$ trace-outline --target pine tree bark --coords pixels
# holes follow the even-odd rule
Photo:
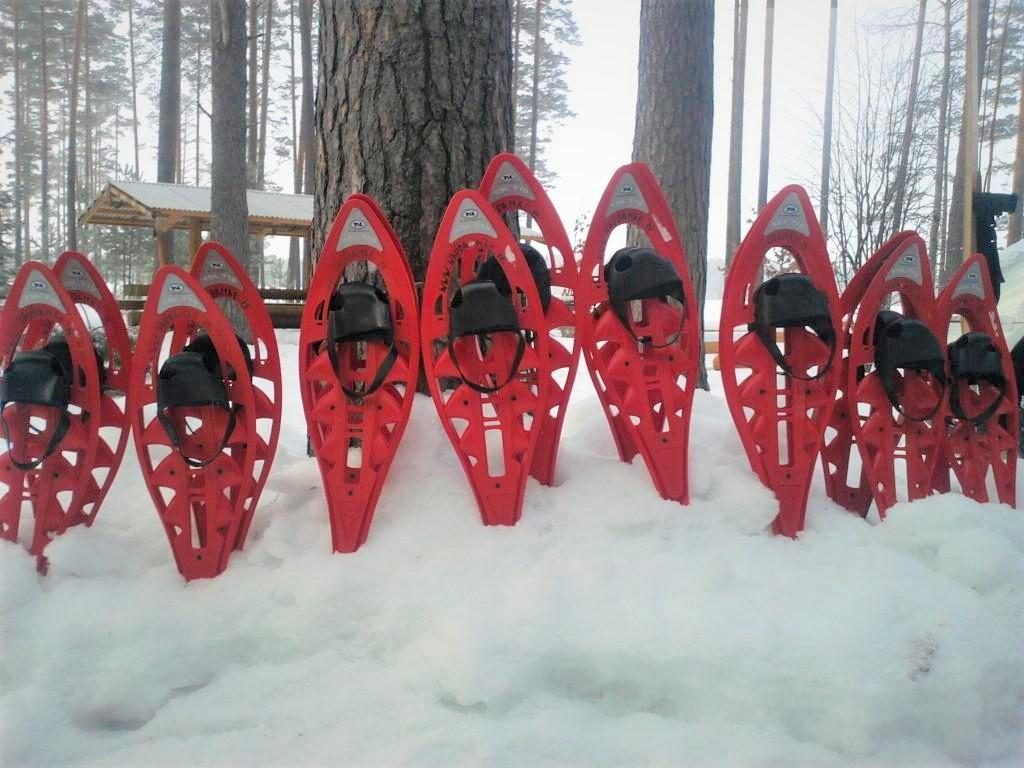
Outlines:
[[[140,177],[139,125],[137,101],[137,78],[135,48],[134,13],[133,0],[128,0],[128,8],[129,53],[132,108],[133,145],[134,153],[134,174],[137,181]]]
[[[312,30],[313,0],[300,0],[300,36],[302,79],[302,96],[300,134],[300,155],[302,167],[301,173],[304,194],[314,194],[316,170],[314,154],[314,85],[312,55]],[[300,278],[303,287],[307,286],[312,272],[312,262],[313,244],[308,236],[304,241],[304,252],[302,260]],[[323,22],[323,11],[321,11],[321,25]],[[316,223],[314,210],[314,233]]]
[[[369,6],[360,0],[323,0],[321,7],[320,69],[318,89],[314,247],[316,253],[345,195],[359,190],[376,198],[396,229],[417,279],[423,278],[434,235],[450,197],[458,189],[477,185],[491,156],[512,147],[511,73],[512,69],[511,3],[504,0],[428,0],[415,4],[399,0],[385,0]]]
[[[41,74],[40,122],[41,154],[40,175],[41,191],[40,205],[41,221],[41,247],[43,255],[49,258],[50,252],[49,234],[50,230],[49,187],[49,115],[48,105],[49,99],[47,49],[47,33],[46,10],[45,5],[40,5],[41,33],[41,45],[40,52]]]
[[[258,81],[257,18],[257,7],[259,0],[248,0],[248,27],[251,33],[248,39],[248,108],[247,131],[247,149],[246,156],[248,185],[255,187],[257,172],[258,134]]]
[[[698,317],[702,318],[706,283],[710,172],[713,117],[713,54],[714,4],[712,0],[691,0],[685,3],[668,2],[664,0],[644,0],[641,4],[639,53],[639,76],[633,158],[648,164],[659,179],[679,228],[699,306]],[[701,359],[701,386],[707,386],[702,354]]]
[[[951,10],[952,0],[944,0],[943,45],[943,70],[939,101],[935,181],[933,196],[933,204],[929,236],[929,253],[934,262],[940,262],[939,249],[939,236],[944,223],[943,212],[943,203],[947,193],[948,171],[948,111],[950,95],[951,63]]]
[[[766,0],[765,44],[764,49],[761,138],[760,153],[760,166],[758,190],[758,212],[766,206],[768,194],[768,183],[770,152],[771,96],[772,86],[773,35],[774,21],[774,0]]]
[[[77,228],[76,197],[78,180],[77,169],[77,138],[79,73],[82,47],[84,38],[87,12],[87,0],[79,0],[77,11],[74,50],[73,55],[71,89],[68,125],[67,173],[67,184],[65,200],[66,206],[66,232],[68,250],[78,250]]]
[[[289,0],[289,32],[290,36],[289,57],[290,70],[289,85],[289,90],[291,114],[291,154],[293,174],[293,192],[297,194],[302,193],[302,171],[299,161],[297,112],[296,108],[295,25],[295,6],[296,0]],[[289,244],[288,271],[288,288],[297,289],[301,284],[301,266],[300,243],[298,238],[292,237]]]
[[[246,0],[210,0],[211,40],[211,106],[212,110],[211,155],[211,237],[226,246],[251,273],[248,249],[249,230],[246,186],[243,182],[246,177],[245,146],[246,74]]]
[[[833,98],[836,46],[837,16],[837,0],[831,0],[826,83],[825,108],[823,132],[822,164],[819,218],[822,230],[827,239],[830,189],[833,107]]]
[[[729,164],[725,257],[727,268],[731,263],[740,238],[743,130],[743,118],[745,75],[745,62],[747,31],[748,0],[736,0],[734,7],[734,37]]]
[[[1013,188],[1019,195],[1024,188],[1024,73],[1018,76],[1020,92],[1018,98],[1018,129],[1016,141],[1015,159],[1013,175]],[[1022,221],[1024,221],[1024,199],[1019,199],[1016,211],[1010,216],[1007,243],[1013,243],[1019,241],[1022,236]]]
[[[965,98],[953,185],[949,203],[943,272],[940,283],[945,284],[965,258],[964,251],[964,233],[963,218],[965,187],[973,187],[973,179],[969,185],[964,172],[966,151],[977,152],[977,146],[966,147],[967,139],[969,114],[973,109],[976,116],[979,105],[977,100],[971,106]],[[977,55],[979,61],[984,61],[987,39],[987,22],[989,15],[989,0],[970,0],[978,5]],[[975,95],[980,96],[984,73],[983,68],[979,66]]]
[[[906,197],[906,189],[911,141],[913,137],[914,118],[915,114],[926,8],[926,0],[920,0],[917,19],[915,44],[912,61],[911,78],[906,110],[904,131],[901,141],[900,153],[895,178],[895,192],[893,222],[893,231],[902,230],[905,214],[904,208]]]

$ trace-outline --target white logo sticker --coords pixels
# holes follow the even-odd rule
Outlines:
[[[356,219],[351,222],[350,228],[354,230],[361,230],[365,229],[366,225],[363,221]]]
[[[502,174],[502,181],[509,183],[513,182],[515,180],[515,176],[510,173]]]
[[[783,206],[783,212],[787,215],[793,216],[799,214],[799,207],[795,204],[791,203]]]
[[[473,218],[478,217],[479,213],[476,209],[468,208],[463,213],[464,218]]]
[[[168,291],[173,292],[180,292],[184,290],[184,286],[176,283],[168,284]]]
[[[627,195],[634,194],[636,190],[634,186],[630,184],[621,185],[620,190],[622,193]]]
[[[43,281],[32,281],[31,286],[36,289],[41,289],[39,290],[45,289],[46,285]]]

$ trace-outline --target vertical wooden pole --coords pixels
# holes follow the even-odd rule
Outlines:
[[[194,263],[197,252],[202,242],[202,232],[200,224],[200,220],[196,218],[192,218],[189,222],[189,238],[188,245],[190,264]]]
[[[765,40],[763,72],[762,117],[760,155],[760,169],[758,189],[758,211],[762,210],[767,202],[770,143],[772,73],[774,13],[774,0],[767,0],[766,5]]]
[[[965,145],[963,182],[964,186],[963,209],[963,259],[969,258],[975,250],[973,210],[973,196],[977,169],[978,135],[977,119],[978,107],[978,69],[979,65],[977,33],[978,27],[978,0],[967,0],[966,73],[964,111],[965,115],[965,128],[963,140]]]

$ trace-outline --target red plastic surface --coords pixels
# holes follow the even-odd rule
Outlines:
[[[832,365],[822,377],[804,382],[783,374],[760,339],[746,327],[754,320],[753,296],[765,256],[773,248],[786,248],[794,257],[798,267],[827,298],[838,344],[842,344],[842,328],[838,295],[823,236],[806,192],[797,184],[783,188],[760,213],[736,253],[725,282],[720,331],[720,359],[723,384],[729,407],[750,463],[764,485],[772,489],[779,503],[779,514],[772,525],[774,531],[794,538],[804,527],[810,482],[836,396],[841,367],[838,348]],[[829,346],[805,328],[787,328],[784,332],[784,355],[789,367],[803,377],[828,364]]]
[[[179,267],[165,266],[155,274],[143,313],[129,385],[128,410],[143,476],[170,543],[178,569],[187,580],[213,577],[223,572],[236,545],[254,482],[254,463],[257,453],[256,413],[254,393],[243,353],[230,323],[196,279]],[[191,467],[173,444],[156,415],[156,379],[162,362],[201,330],[209,336],[219,356],[228,397],[238,410],[235,424],[224,449],[202,468]],[[172,416],[179,434],[183,436],[182,445],[189,455],[207,457],[221,441],[228,423],[224,410],[207,405],[188,415],[202,424],[189,435],[183,413]]]
[[[244,514],[234,548],[242,550],[275,456],[280,432],[283,396],[281,367],[277,340],[270,316],[255,284],[228,249],[216,241],[209,241],[202,244],[196,252],[190,272],[220,307],[235,305],[239,310],[226,313],[229,320],[240,311],[244,317],[244,327],[235,329],[236,334],[247,343],[253,364],[252,379],[256,424],[254,469],[256,473],[246,501]]]
[[[924,322],[943,345],[946,331],[938,324],[931,271],[924,242],[918,234],[910,234],[871,281],[864,295],[851,330],[846,381],[853,434],[880,519],[884,518],[889,508],[898,501],[919,499],[931,494],[933,475],[942,450],[945,418],[948,412],[945,394],[939,384],[923,374],[911,372],[900,377],[901,401],[912,416],[923,417],[930,406],[941,399],[942,403],[934,417],[925,421],[913,421],[898,413],[891,405],[874,368],[874,330],[878,311],[887,308],[891,293],[898,298],[903,316]],[[900,494],[896,463],[903,463],[906,479],[905,492]],[[858,380],[861,367],[868,372]]]
[[[980,428],[951,414],[947,422],[944,460],[938,463],[933,484],[935,490],[948,490],[950,468],[955,475],[964,495],[980,502],[990,502],[987,480],[991,476],[999,502],[1016,507],[1017,436],[1019,432],[1018,394],[1012,361],[999,317],[985,257],[975,253],[957,270],[937,301],[938,328],[947,329],[955,315],[959,315],[966,331],[979,331],[988,335],[999,349],[1008,382],[1007,390],[994,414]],[[984,412],[999,395],[997,386],[982,382],[976,389],[963,385],[960,392],[962,410],[969,417]]]
[[[539,436],[541,419],[549,399],[550,366],[549,337],[536,286],[516,241],[498,215],[478,191],[461,190],[451,199],[436,236],[425,281],[421,334],[425,372],[430,391],[445,430],[456,452],[474,493],[484,523],[490,525],[513,525],[520,519],[526,483]],[[449,306],[454,286],[472,280],[480,264],[490,256],[496,257],[510,284],[521,332],[528,332],[528,343],[511,380],[494,393],[481,393],[468,386],[459,374],[446,346],[449,332]],[[454,344],[463,373],[473,382],[499,382],[510,373],[517,344],[514,333],[493,334],[486,349],[480,347],[475,337],[465,337]]]
[[[863,467],[859,468],[857,485],[851,485],[849,481],[851,461],[856,451],[853,439],[853,430],[847,392],[849,341],[853,323],[862,299],[872,279],[888,261],[915,232],[905,231],[893,236],[875,252],[853,276],[840,298],[843,326],[841,371],[838,383],[837,397],[821,452],[826,492],[831,499],[848,510],[864,518],[869,512],[872,496]]]
[[[523,211],[531,217],[542,234],[544,243],[533,243],[546,257],[551,279],[551,299],[545,317],[550,340],[548,347],[550,358],[549,402],[541,418],[540,433],[530,472],[541,484],[549,486],[554,482],[558,447],[565,414],[575,377],[580,348],[575,334],[576,322],[575,299],[578,288],[578,271],[572,246],[561,221],[544,188],[525,164],[512,153],[502,153],[492,158],[478,189],[499,214]],[[562,336],[562,328],[572,329],[570,335]]]
[[[414,398],[419,365],[419,321],[415,288],[410,269],[396,236],[372,199],[362,195],[351,195],[343,204],[325,241],[311,283],[301,325],[299,346],[301,389],[311,444],[318,460],[328,505],[334,552],[354,552],[365,542],[380,494],[408,421]],[[398,357],[379,390],[357,400],[348,398],[340,386],[339,375],[350,390],[359,382],[369,385],[389,349],[383,342],[364,342],[339,352],[340,370],[335,371],[326,347],[330,301],[348,266],[365,261],[375,269],[388,297]]]
[[[629,463],[638,452],[644,459],[656,489],[662,498],[689,503],[688,447],[693,395],[698,381],[700,345],[697,305],[682,244],[671,212],[656,179],[644,163],[633,163],[620,167],[611,178],[598,205],[586,239],[577,294],[580,347],[607,418],[621,460]],[[620,225],[632,225],[642,231],[657,254],[673,264],[683,283],[684,303],[681,310],[656,299],[631,302],[635,326],[652,337],[653,344],[638,343],[611,308],[603,272],[610,235]],[[680,328],[677,339],[668,343]]]
[[[0,538],[17,542],[23,505],[27,502],[33,513],[34,527],[28,546],[29,552],[39,557],[40,570],[45,570],[44,550],[49,541],[73,525],[92,521],[106,488],[117,462],[104,450],[101,462],[96,462],[102,441],[99,432],[103,411],[96,358],[89,333],[72,299],[53,272],[41,262],[28,261],[21,266],[0,313],[0,370],[6,370],[17,352],[43,347],[57,327],[65,335],[76,372],[72,380],[68,431],[54,451],[35,469],[21,470],[11,462],[10,446],[4,441],[0,450]],[[12,404],[4,412],[17,458],[23,462],[41,457],[56,429],[57,415],[44,406]]]

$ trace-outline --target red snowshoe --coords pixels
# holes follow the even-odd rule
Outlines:
[[[167,534],[179,570],[187,580],[212,577],[222,572],[238,542],[256,481],[253,468],[262,446],[256,428],[257,411],[252,378],[253,365],[248,346],[237,337],[230,323],[195,277],[175,266],[165,266],[156,273],[142,315],[129,388],[128,408],[143,476]]]
[[[889,508],[900,499],[895,463],[903,462],[906,474],[906,500],[920,499],[931,493],[933,476],[942,451],[945,430],[947,378],[943,333],[938,324],[931,271],[924,243],[916,233],[906,237],[868,284],[851,330],[846,385],[853,438],[880,518],[884,518]],[[902,313],[887,308],[891,293],[899,299]]]
[[[948,490],[951,467],[965,496],[981,502],[990,501],[989,480],[990,476],[998,501],[1016,508],[1016,471],[1019,418],[1018,395],[1012,362],[996,308],[996,302],[984,256],[976,253],[963,264],[940,295],[937,308],[938,329],[946,329],[957,315],[967,330],[948,347],[950,413],[947,421],[944,457],[938,463],[934,485],[935,490]]]
[[[485,525],[514,525],[520,518],[528,471],[533,461],[543,415],[549,409],[550,337],[535,279],[521,250],[497,213],[477,191],[462,190],[453,197],[444,215],[433,246],[424,287],[422,329],[424,367],[430,391],[444,427],[472,487]]]
[[[236,337],[248,347],[255,407],[256,429],[254,437],[254,482],[250,489],[234,549],[242,550],[251,522],[270,471],[276,452],[281,425],[282,403],[282,378],[277,340],[270,316],[255,284],[228,249],[214,240],[202,243],[195,255],[190,272],[212,298],[232,324]]]
[[[365,542],[380,492],[406,426],[413,403],[419,367],[419,322],[414,280],[400,244],[375,203],[363,195],[351,195],[339,210],[318,260],[302,318],[299,347],[301,389],[311,444],[322,474],[329,511],[334,552],[354,552]],[[367,277],[352,280],[351,272],[365,264]]]
[[[908,239],[916,236],[914,232],[904,231],[892,237],[868,259],[849,282],[840,299],[843,328],[841,369],[837,397],[821,452],[826,492],[830,499],[863,518],[868,514],[872,496],[863,467],[859,469],[857,484],[851,485],[851,461],[856,451],[853,442],[853,431],[846,386],[848,371],[849,339],[856,313],[870,282],[895,253],[901,252]],[[859,455],[855,461],[859,466]]]
[[[839,300],[825,241],[805,190],[797,185],[785,187],[765,207],[742,242],[726,278],[720,328],[720,354],[722,381],[729,407],[752,468],[765,486],[772,489],[779,503],[779,514],[772,525],[774,531],[794,538],[804,527],[809,487],[824,433],[830,419],[841,369]],[[766,255],[776,247],[790,252],[800,272],[781,273],[757,285]],[[777,330],[783,331],[783,350],[777,342]]]
[[[579,354],[579,343],[575,336],[576,321],[575,302],[578,279],[578,271],[571,244],[560,219],[546,192],[533,174],[519,158],[509,153],[502,153],[492,159],[478,188],[500,215],[525,211],[536,223],[543,237],[544,257],[527,244],[523,248],[526,257],[540,262],[535,269],[542,273],[537,286],[544,304],[546,292],[550,297],[545,308],[545,318],[551,339],[548,348],[550,356],[549,408],[544,410],[541,420],[539,440],[534,454],[531,473],[541,484],[551,486],[554,481],[558,447],[568,401],[574,382]],[[569,329],[569,335],[564,335],[564,329]]]
[[[689,500],[688,469],[688,444],[693,395],[698,379],[700,354],[699,316],[683,248],[672,214],[655,177],[644,163],[633,163],[619,168],[613,175],[597,207],[584,248],[578,294],[580,346],[610,426],[621,461],[629,463],[639,451],[646,464],[659,495],[686,505]],[[609,235],[620,225],[634,225],[645,235],[651,247],[621,249],[605,264]]]
[[[74,524],[91,524],[120,460],[118,434],[110,445],[99,436],[102,427],[116,427],[123,418],[104,394],[105,354],[94,344],[71,295],[48,266],[31,260],[20,268],[0,314],[0,425],[4,440],[0,461],[0,538],[17,542],[23,504],[29,503],[35,522],[27,549],[39,558],[39,569],[45,570],[44,550],[48,542]],[[78,255],[65,255],[60,262],[63,269],[80,263]],[[128,353],[122,349],[111,354],[124,354],[113,374],[120,377],[120,365],[127,365]],[[103,293],[98,283],[93,285],[101,305]],[[82,270],[82,283],[94,273]]]

